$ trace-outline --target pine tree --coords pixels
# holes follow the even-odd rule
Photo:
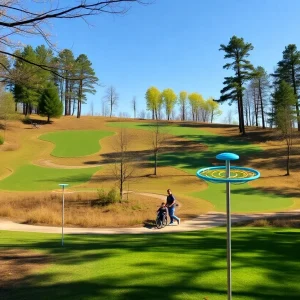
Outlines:
[[[274,103],[273,101],[274,109],[274,120],[277,127],[280,131],[282,135],[286,142],[287,150],[286,171],[287,171],[286,175],[290,175],[290,155],[292,147],[293,141],[293,124],[296,118],[294,109],[295,99],[296,98],[292,87],[284,81],[280,81],[278,89],[274,92]]]
[[[38,105],[40,115],[45,116],[47,116],[47,120],[48,124],[50,122],[50,118],[56,118],[61,116],[63,111],[63,106],[59,98],[58,91],[56,87],[51,83],[50,82],[44,90],[40,98],[39,103],[39,107]]]
[[[297,49],[297,46],[294,44],[289,44],[283,52],[283,59],[278,62],[278,67],[274,75],[275,79],[275,84],[279,83],[283,80],[290,84],[292,86],[295,96],[295,103],[296,111],[298,119],[298,131],[300,131],[300,116],[299,99],[300,77],[300,53]]]
[[[246,58],[249,56],[249,52],[254,49],[251,43],[245,43],[243,39],[233,36],[230,40],[228,45],[221,44],[219,49],[225,52],[224,59],[231,59],[234,61],[226,64],[222,67],[225,69],[233,69],[235,73],[235,76],[225,77],[224,83],[225,87],[221,91],[221,98],[216,102],[223,102],[229,100],[233,101],[237,101],[238,106],[239,120],[239,127],[240,131],[244,136],[245,132],[244,118],[243,111],[243,92],[244,88],[243,85],[246,81],[250,80],[253,76],[254,67],[252,65]]]

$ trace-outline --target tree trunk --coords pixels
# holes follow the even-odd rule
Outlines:
[[[287,171],[286,175],[289,176],[290,174],[290,145],[288,145],[287,148],[287,156],[286,167]]]
[[[154,175],[157,175],[157,152],[155,152],[154,157]]]
[[[261,108],[262,124],[262,128],[265,129],[264,111],[263,102],[262,95],[261,82],[259,78],[259,92],[260,104]]]

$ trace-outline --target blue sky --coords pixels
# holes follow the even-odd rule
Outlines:
[[[84,105],[83,113],[89,113],[93,101],[95,113],[101,113],[101,102],[107,86],[113,85],[119,94],[119,105],[115,112],[126,112],[132,115],[131,99],[136,96],[138,103],[138,112],[146,108],[144,95],[149,86],[155,86],[162,90],[166,88],[171,88],[178,94],[182,89],[191,92],[200,92],[205,99],[211,96],[218,99],[224,77],[230,75],[231,71],[223,70],[222,66],[225,64],[224,53],[219,50],[221,44],[227,44],[232,36],[236,35],[253,44],[254,48],[249,58],[255,66],[262,65],[268,72],[272,72],[281,58],[284,47],[291,43],[296,44],[300,49],[300,20],[299,16],[300,6],[300,0],[208,0],[157,0],[146,6],[134,4],[131,9],[126,15],[120,16],[102,14],[88,18],[88,24],[82,20],[52,21],[52,39],[60,49],[68,48],[72,50],[76,56],[82,53],[86,54],[92,63],[97,75],[104,87],[97,87],[97,94],[88,96],[88,104]],[[39,43],[37,41],[27,40],[29,44]],[[226,104],[220,107],[226,111]],[[225,117],[221,116],[220,121]]]

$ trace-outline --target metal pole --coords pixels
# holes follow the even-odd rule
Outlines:
[[[231,224],[230,195],[230,182],[226,182],[226,201],[227,221],[227,299],[230,300],[232,299],[232,291],[231,270]],[[226,159],[226,178],[230,178],[230,161]]]
[[[63,191],[62,200],[62,246],[64,246],[64,184],[62,187]]]

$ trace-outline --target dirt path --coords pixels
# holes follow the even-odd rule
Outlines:
[[[162,229],[158,229],[155,227],[146,227],[124,228],[78,228],[64,227],[64,234],[150,234],[155,233],[178,232],[202,230],[204,229],[221,226],[226,224],[226,214],[221,212],[209,212],[209,213],[201,215],[191,220],[183,221],[180,225],[168,226]],[[61,227],[29,225],[16,223],[12,221],[0,219],[0,230],[14,231],[31,232],[54,233],[61,233],[62,229]],[[300,215],[300,209],[288,212],[267,213],[245,214],[231,214],[232,223],[263,218],[266,217],[282,217]],[[163,201],[167,197],[164,195],[145,193],[138,193],[141,195],[147,196],[159,199]]]
[[[32,163],[38,166],[54,168],[67,169],[73,169],[92,168],[102,166],[99,164],[97,164],[85,166],[74,166],[62,165],[54,163],[48,160],[47,160],[42,159]]]

